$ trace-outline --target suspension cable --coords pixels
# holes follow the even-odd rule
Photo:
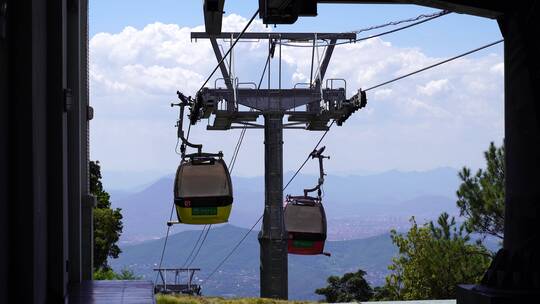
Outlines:
[[[207,226],[208,225],[204,225],[202,230],[200,232],[198,238],[193,247],[190,253],[187,257],[183,264],[182,263],[182,268],[186,268],[185,267],[188,263],[188,262],[193,255],[194,251],[196,250],[197,246],[199,243],[204,233]]]
[[[360,38],[342,42],[331,43],[317,44],[309,45],[289,43],[276,42],[284,46],[297,47],[323,47],[333,45],[338,45],[349,44],[371,39],[383,36],[413,27],[435,19],[440,17],[452,13],[449,11],[441,11],[433,16],[426,19],[421,20],[408,25],[404,26],[394,29],[370,36]],[[323,39],[325,37],[321,34],[319,38]]]
[[[239,152],[241,146],[243,142],[247,128],[244,126],[242,129],[241,133],[238,140],[234,150],[233,155],[229,163],[229,171],[231,174],[234,169]],[[257,89],[260,89],[267,68],[270,62],[271,54],[269,53],[264,67],[261,76],[260,80],[258,84]],[[249,110],[252,111],[252,109]]]
[[[229,164],[229,173],[232,174],[232,172],[234,169],[239,152],[245,136],[246,130],[245,126],[242,130],[240,135],[234,152]]]
[[[396,21],[393,21],[383,24],[372,26],[358,30],[352,31],[352,32],[357,34],[361,33],[390,26],[395,26],[404,23],[414,22],[420,20],[429,18],[438,17],[444,14],[448,14],[449,12],[445,10],[443,10],[430,14],[422,14],[415,17]]]
[[[460,54],[455,56],[438,62],[415,71],[406,74],[390,80],[384,82],[370,87],[363,91],[368,91],[377,88],[394,82],[416,74],[430,69],[449,62],[479,51],[498,44],[504,41],[504,39],[501,39],[474,49]]]
[[[200,245],[192,259],[187,266],[187,268],[189,268],[195,260],[197,257],[205,241],[212,226],[213,225],[209,224],[207,229],[201,242]]]
[[[230,257],[242,243],[261,220],[264,217],[261,215],[255,223],[244,235],[229,253],[225,257],[214,269],[210,274],[203,282],[204,285],[218,270]]]
[[[158,269],[159,268],[161,269],[165,251],[167,244],[171,226],[169,225],[168,224],[166,234],[162,250],[159,265]],[[169,220],[170,221],[172,221],[173,213],[175,204],[173,202],[171,209]],[[154,286],[155,284],[156,286],[159,275],[159,272],[156,272],[156,276],[154,282]]]

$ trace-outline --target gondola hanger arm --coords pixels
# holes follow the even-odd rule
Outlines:
[[[323,155],[322,154],[326,147],[324,146],[319,149],[311,152],[310,155],[312,159],[317,158],[319,161],[319,177],[317,185],[313,188],[308,189],[304,189],[304,196],[306,196],[311,192],[318,191],[318,195],[320,198],[321,194],[321,187],[324,183],[324,176],[326,175],[324,172],[323,161],[324,159],[328,159],[331,157]]]
[[[202,144],[194,144],[188,141],[188,140],[184,135],[183,126],[184,114],[184,110],[186,106],[193,106],[193,101],[191,97],[187,97],[178,90],[177,93],[180,103],[174,104],[176,103],[171,103],[171,107],[178,106],[180,107],[180,111],[179,116],[177,127],[178,127],[178,131],[177,135],[182,142],[181,150],[183,158],[185,155],[185,146],[197,149],[197,154],[202,154]]]

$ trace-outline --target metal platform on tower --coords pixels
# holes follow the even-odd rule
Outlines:
[[[264,125],[256,123],[258,118],[266,113],[280,113],[287,117],[288,122],[282,127],[286,129],[296,128],[317,131],[327,131],[331,120],[335,120],[339,126],[353,113],[366,105],[365,95],[360,91],[351,98],[347,99],[347,83],[345,79],[324,79],[336,43],[341,40],[351,41],[357,38],[355,33],[245,33],[240,37],[238,33],[225,33],[215,36],[200,32],[195,32],[190,34],[192,39],[209,39],[211,43],[217,59],[220,64],[220,69],[223,77],[215,80],[213,88],[204,87],[198,92],[190,116],[192,125],[198,120],[214,117],[213,123],[206,128],[212,130],[225,130],[239,128],[264,128]],[[227,67],[221,50],[216,39],[234,39],[238,38],[245,39],[268,40],[268,59],[265,68],[269,80],[266,88],[261,88],[261,83],[257,84],[253,82],[240,82],[237,77],[231,76],[231,66]],[[299,42],[305,43],[311,41],[313,45],[310,83],[297,83],[291,88],[282,88],[281,81],[281,45]],[[269,62],[276,52],[276,48],[279,53],[278,87],[273,89],[270,82],[271,76]],[[320,61],[315,67],[315,53],[320,41],[326,41],[327,45]],[[243,111],[241,106],[245,107]]]
[[[158,275],[161,281],[161,284],[155,284],[154,289],[154,293],[173,294],[178,294],[201,295],[201,286],[197,284],[193,284],[193,279],[196,272],[201,270],[198,268],[155,268],[154,271],[158,272]],[[182,274],[186,274],[184,278],[182,278]]]

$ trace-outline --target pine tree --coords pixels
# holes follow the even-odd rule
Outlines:
[[[107,260],[108,257],[114,258],[118,258],[121,251],[117,244],[123,228],[121,210],[120,208],[111,209],[110,195],[104,189],[101,180],[101,170],[99,161],[90,161],[89,165],[90,173],[90,191],[97,199],[97,204],[94,209],[94,268],[97,270],[110,270]]]
[[[462,183],[457,192],[458,199],[457,204],[460,210],[460,215],[466,218],[466,227],[469,231],[478,233],[484,236],[493,236],[502,240],[504,235],[504,201],[505,197],[504,184],[505,176],[504,155],[504,147],[497,148],[492,141],[487,152],[484,153],[487,165],[486,169],[477,171],[475,175],[471,175],[471,170],[465,166],[459,174]]]

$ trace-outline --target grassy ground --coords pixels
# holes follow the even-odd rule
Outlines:
[[[157,294],[156,298],[157,300],[157,304],[304,304],[315,303],[313,302],[284,301],[278,300],[258,298],[243,298],[233,299],[229,298],[207,297],[200,297],[177,295],[179,296]]]

